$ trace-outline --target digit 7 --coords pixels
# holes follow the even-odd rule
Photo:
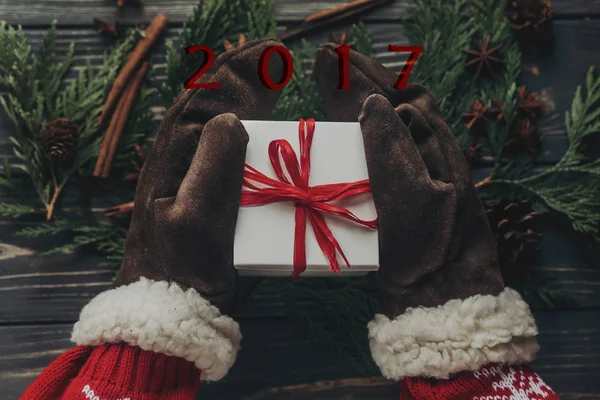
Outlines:
[[[410,52],[409,57],[404,66],[403,69],[395,83],[393,87],[396,89],[405,89],[408,83],[408,80],[413,69],[419,57],[423,51],[423,46],[399,46],[390,44],[388,47],[388,51],[393,52]]]

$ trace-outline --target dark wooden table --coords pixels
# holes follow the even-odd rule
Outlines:
[[[99,292],[110,287],[114,271],[100,268],[98,258],[79,254],[38,257],[32,249],[37,244],[17,240],[10,235],[20,226],[0,220],[0,400],[16,399],[48,363],[71,346],[69,339],[71,327],[83,305]],[[322,342],[300,335],[287,318],[280,299],[260,292],[254,295],[234,317],[241,323],[244,340],[238,361],[226,379],[220,382],[202,386],[201,399],[397,399],[398,386],[380,378],[354,378],[344,371],[343,363]],[[600,399],[600,272],[595,261],[588,256],[582,240],[565,229],[556,228],[545,231],[540,264],[534,268],[554,277],[576,297],[578,304],[568,309],[536,312],[540,332],[541,351],[534,367],[564,399]],[[124,25],[147,23],[158,11],[171,18],[168,35],[172,37],[191,13],[196,0],[146,0],[144,7],[118,11],[111,0],[0,0],[0,18],[14,25],[20,24],[34,44],[38,43],[52,20],[57,18],[59,25],[57,53],[64,54],[70,41],[75,41],[78,67],[89,61],[97,64],[106,45],[92,27],[92,17],[116,19]],[[583,83],[587,67],[600,62],[600,0],[554,0],[556,48],[553,54],[535,62],[541,73],[538,78],[524,69],[523,80],[533,89],[551,88],[549,92],[561,117],[549,125],[539,168],[555,162],[565,150],[564,112],[570,104],[576,85]],[[397,0],[392,4],[363,17],[366,26],[373,34],[379,59],[395,70],[401,68],[402,59],[387,53],[387,44],[408,44],[400,23],[411,0]],[[276,0],[277,19],[282,26],[299,21],[309,13],[328,8],[343,1],[291,0]],[[0,112],[0,156],[10,152],[8,138],[13,129],[6,115]],[[164,52],[160,44],[153,63],[159,77],[164,70]],[[319,33],[310,37],[316,42],[323,42],[327,34]],[[165,111],[158,104],[154,109],[158,120]],[[485,176],[486,167],[473,171],[476,176]],[[0,200],[7,195],[0,192]]]

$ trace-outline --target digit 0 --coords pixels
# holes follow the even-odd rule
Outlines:
[[[271,46],[263,51],[259,60],[258,73],[261,81],[268,89],[282,89],[288,84],[292,77],[294,70],[293,60],[291,55],[285,47],[281,46]],[[268,67],[269,61],[273,53],[278,53],[282,59],[283,65],[283,75],[280,81],[276,83],[271,80]]]
[[[189,54],[191,55],[199,51],[203,52],[204,56],[203,62],[198,70],[186,81],[184,85],[185,89],[205,88],[216,89],[220,87],[220,82],[200,83],[196,83],[210,68],[213,64],[215,59],[215,55],[213,50],[210,47],[202,45],[196,45],[194,46],[189,46],[184,49],[185,54]]]

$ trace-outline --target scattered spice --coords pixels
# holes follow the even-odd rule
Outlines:
[[[537,154],[541,147],[542,142],[536,125],[529,119],[525,119],[517,123],[516,123],[510,133],[510,136],[506,143],[506,151],[516,153],[526,152],[532,154]]]
[[[133,201],[112,207],[111,207],[104,210],[104,214],[108,217],[117,215],[127,213],[132,211],[134,207],[134,202]]]
[[[536,92],[527,93],[527,89],[525,85],[522,85],[519,91],[519,109],[521,110],[525,117],[535,121],[539,119],[547,108],[548,108],[545,102],[541,101],[538,93]]]
[[[246,44],[247,40],[246,36],[244,34],[240,34],[237,46],[233,45],[229,40],[224,40],[224,45],[225,51],[229,51],[235,49],[236,47],[240,47]]]
[[[105,20],[98,18],[94,18],[93,22],[95,28],[102,36],[113,39],[118,37],[119,35],[116,27],[116,23],[112,25]]]
[[[329,33],[329,41],[336,44],[340,46],[345,45],[351,45],[351,43],[348,43],[347,40],[348,29],[344,29],[343,32],[341,32],[339,36],[335,36],[333,33]]]
[[[475,100],[471,109],[463,114],[463,118],[468,119],[467,128],[471,130],[475,125],[485,121],[486,119],[486,115],[489,109],[489,107],[481,103],[480,100]]]

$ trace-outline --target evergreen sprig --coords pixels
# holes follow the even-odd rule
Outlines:
[[[109,52],[104,55],[103,62],[99,69],[95,69],[90,63],[80,71],[72,82],[66,83],[65,78],[74,61],[74,46],[72,42],[64,61],[57,62],[54,47],[56,31],[55,24],[49,29],[38,52],[34,52],[21,28],[16,29],[2,22],[0,28],[0,84],[6,87],[7,93],[0,97],[0,102],[16,128],[17,135],[10,138],[16,161],[10,163],[9,168],[27,175],[45,210],[46,219],[50,220],[54,213],[57,200],[72,175],[84,167],[86,163],[98,154],[102,139],[97,122],[103,105],[105,93],[112,83],[118,70],[138,39],[138,33],[133,30]],[[79,144],[73,159],[66,163],[54,162],[43,153],[39,145],[40,135],[45,123],[59,117],[68,119],[80,125]],[[20,216],[9,209],[3,215],[11,217]],[[10,181],[5,171],[1,182]]]
[[[568,218],[576,231],[591,234],[596,240],[600,240],[600,160],[591,153],[587,145],[592,138],[600,135],[600,78],[595,77],[595,72],[593,66],[587,73],[585,95],[581,85],[577,88],[570,111],[566,112],[565,121],[569,144],[566,152],[556,164],[539,173],[518,179],[492,179],[489,184],[506,184],[516,186],[527,194],[532,195],[539,200],[550,210]]]
[[[184,82],[198,69],[202,62],[202,54],[187,55],[183,52],[184,48],[194,45],[205,45],[214,50],[216,55],[224,51],[224,40],[237,41],[240,34],[245,34],[249,40],[274,36],[276,32],[276,27],[272,0],[200,0],[192,14],[175,40],[167,40],[166,47],[166,68],[167,78],[159,88],[164,105],[168,108],[183,89]]]
[[[323,101],[316,83],[312,77],[310,60],[314,57],[316,49],[312,43],[306,40],[302,40],[300,45],[296,44],[292,50],[294,69],[291,80],[283,90],[280,98],[274,110],[271,118],[275,120],[293,121],[302,118],[314,118],[318,120],[326,120],[326,115]]]

